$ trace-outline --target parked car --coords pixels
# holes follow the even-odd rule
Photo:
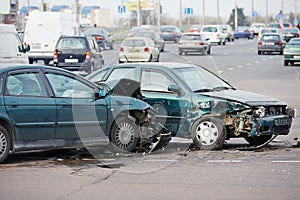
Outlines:
[[[160,54],[158,49],[155,45],[152,39],[144,37],[127,37],[122,43],[120,47],[119,54],[119,63],[130,62],[158,62],[159,60],[159,56]]]
[[[200,33],[201,31],[202,25],[191,25],[187,31],[188,32],[195,32]]]
[[[262,35],[262,34],[267,33],[277,33],[281,34],[280,30],[275,28],[264,28],[266,29],[262,29],[258,34],[258,39],[260,39]]]
[[[112,35],[106,29],[102,28],[90,28],[86,30],[85,30],[84,34],[87,36],[91,37],[95,37],[96,41],[97,41],[98,45],[104,49],[108,49],[106,48],[113,49],[114,47],[114,41]]]
[[[0,48],[0,63],[16,63],[27,64],[29,63],[29,59],[26,53],[30,50],[30,46],[28,45],[24,46],[22,41],[14,25],[0,24],[0,39],[1,43]]]
[[[235,29],[234,36],[236,39],[243,38],[253,39],[254,38],[254,34],[253,33],[248,26],[239,26]]]
[[[89,73],[95,70],[104,66],[104,61],[102,57],[101,50],[97,44],[94,38],[88,38],[85,36],[60,36],[55,47],[54,55],[53,56],[54,62],[54,66],[57,67],[66,69],[71,70],[75,70],[84,71]]]
[[[146,103],[136,98],[108,90],[105,84],[98,86],[80,76],[65,70],[51,67],[32,65],[1,65],[0,74],[2,86],[0,90],[2,102],[0,112],[0,163],[5,161],[10,151],[13,153],[21,151],[47,149],[87,147],[93,145],[107,144],[110,140],[119,150],[132,151],[137,148],[148,143],[148,147],[145,148],[153,149],[153,144],[161,143],[161,130],[165,131],[162,138],[169,137],[163,141],[165,146],[169,139],[171,134],[163,129],[152,130],[155,126],[150,124],[150,111],[151,107]],[[117,90],[121,85],[117,83],[113,90]],[[129,89],[124,85],[122,91]]]
[[[300,62],[300,38],[292,38],[286,45],[284,49],[284,66],[288,66],[290,62],[290,65],[294,65],[295,62]]]
[[[282,32],[283,40],[287,42],[289,42],[290,39],[294,38],[298,38],[300,34],[300,32],[298,28],[284,28],[280,31]]]
[[[288,22],[283,22],[281,25],[282,30],[284,28],[292,28],[292,24]]]
[[[208,38],[203,34],[195,32],[191,33],[184,33],[184,34],[181,38],[178,44],[178,49],[179,55],[182,55],[183,53],[187,54],[189,52],[196,52],[204,54],[210,54],[211,52],[211,46],[209,42],[208,43]]]
[[[167,26],[162,26],[160,29],[161,35],[160,33],[161,38],[165,41],[175,41],[173,42],[178,43],[179,40],[182,35],[182,31],[176,26],[166,25]]]
[[[225,35],[225,37],[227,41],[234,41],[235,37],[234,39],[234,31],[233,31],[231,26],[229,25],[223,25],[223,31]]]
[[[137,31],[133,33],[133,36],[136,37],[146,37],[152,39],[156,46],[159,50],[160,52],[164,52],[165,42],[160,36],[160,35],[153,31]]]
[[[211,44],[215,43],[219,45],[223,44],[224,46],[226,43],[226,36],[223,29],[221,25],[204,25],[201,30],[201,33],[205,34],[209,39],[209,41]]]
[[[264,33],[259,40],[257,44],[258,54],[259,55],[260,55],[267,52],[271,53],[275,52],[279,52],[281,56],[282,54],[283,56],[284,42],[280,34],[276,33]]]
[[[113,65],[97,71],[87,77],[91,81],[100,83],[103,82],[109,84],[115,80],[120,78],[121,74],[130,71],[130,76],[128,72],[126,78],[140,82],[141,92],[144,100],[157,110],[157,118],[166,128],[172,132],[172,136],[181,136],[185,137],[190,136],[193,140],[195,145],[202,149],[214,149],[221,148],[226,138],[243,137],[252,145],[260,145],[274,139],[273,135],[288,135],[294,115],[294,109],[287,107],[287,104],[279,100],[259,94],[238,90],[205,68],[200,66],[184,63],[141,63],[133,64]]]
[[[250,28],[250,31],[253,32],[254,36],[258,36],[258,34],[262,29],[266,28],[266,25],[263,23],[253,23]]]

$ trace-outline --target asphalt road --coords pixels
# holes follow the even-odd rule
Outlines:
[[[291,199],[300,199],[300,146],[298,140],[300,132],[300,117],[298,116],[294,121],[291,132],[288,136],[281,136],[264,148],[258,151],[238,151],[237,147],[246,147],[247,145],[243,139],[234,139],[227,142],[222,150],[214,151],[200,151],[191,146],[191,140],[176,138],[165,149],[149,154],[125,154],[115,153],[105,147],[89,149],[91,152],[70,150],[42,151],[18,154],[11,156],[5,164],[0,165],[0,187],[1,199],[41,199],[45,200],[90,199],[195,199],[272,199],[276,200]],[[245,40],[241,39],[225,46],[213,46],[211,56],[203,56],[197,54],[178,56],[176,44],[172,43],[167,43],[165,52],[161,54],[161,61],[188,62],[205,66],[215,72],[238,88],[272,96],[285,101],[290,105],[300,110],[300,66],[288,67],[283,67],[283,58],[279,55],[257,55],[255,40]],[[103,52],[106,64],[117,63],[117,50]]]

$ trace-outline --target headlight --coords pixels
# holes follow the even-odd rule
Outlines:
[[[259,107],[254,113],[256,114],[254,115],[260,118],[264,117],[265,115],[265,108],[263,107]]]
[[[288,53],[292,51],[288,48],[285,48],[284,51],[284,53]]]

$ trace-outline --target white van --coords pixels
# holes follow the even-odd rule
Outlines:
[[[55,45],[60,35],[69,35],[71,36],[79,34],[79,26],[77,22],[74,14],[62,12],[30,12],[27,21],[25,28],[24,37],[24,42],[30,45],[30,52],[28,52],[29,60],[31,64],[36,61],[43,60],[47,66],[52,59],[53,61],[53,53],[55,49]]]
[[[222,25],[204,25],[201,29],[201,33],[205,34],[209,40],[210,43],[217,43],[219,45],[223,44],[224,46],[226,43],[226,36],[224,31]]]
[[[25,49],[21,40],[21,39],[18,34],[15,26],[6,24],[0,24],[0,39],[1,43],[0,48],[0,63],[15,63],[28,64],[29,62],[28,57],[25,52],[29,50],[29,46]]]

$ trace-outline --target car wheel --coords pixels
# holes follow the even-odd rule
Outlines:
[[[232,38],[232,42],[236,39]]]
[[[292,60],[290,63],[291,66],[294,66],[294,62]]]
[[[280,55],[283,55],[283,51],[280,51]]]
[[[263,144],[272,138],[272,135],[260,135],[262,136],[249,137],[245,137],[245,139],[249,144],[254,146],[258,146]]]
[[[34,60],[33,59],[29,59],[29,64],[33,64]]]
[[[123,61],[119,60],[119,62],[120,64],[125,63]]]
[[[208,116],[204,116],[194,122],[191,129],[191,134],[194,144],[201,149],[208,150],[213,150],[222,147],[225,141],[226,135],[226,131],[224,126],[221,120],[215,117]]]
[[[116,119],[112,127],[110,134],[110,141],[119,149],[126,151],[133,151],[136,147],[137,143],[139,142],[138,131],[138,130],[136,126],[133,121],[128,118],[124,116],[123,116]]]
[[[183,53],[180,49],[178,54],[180,55],[184,54]]]
[[[0,163],[4,162],[6,159],[8,157],[11,145],[11,138],[8,132],[4,127],[0,125]]]
[[[160,56],[158,54],[156,61],[154,62],[159,62],[159,58]]]
[[[225,40],[222,44],[222,45],[226,45],[226,41]]]
[[[113,50],[114,48],[114,44],[112,43],[110,47],[110,50]]]
[[[221,42],[218,42],[218,45],[221,45]]]
[[[263,53],[260,51],[258,51],[258,55],[261,55]]]
[[[284,66],[288,66],[289,64],[290,63],[286,60],[284,60]]]

